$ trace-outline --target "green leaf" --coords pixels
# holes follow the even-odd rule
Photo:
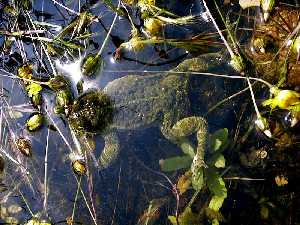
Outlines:
[[[51,223],[43,220],[44,221],[40,221],[38,218],[35,217],[31,218],[31,219],[27,221],[25,225],[51,225]]]
[[[61,107],[65,107],[71,104],[72,100],[72,94],[70,90],[68,89],[62,89],[64,90],[59,90],[56,95],[56,106]]]
[[[18,14],[17,10],[13,7],[11,5],[7,5],[2,9],[4,13],[14,15],[12,16],[17,16]]]
[[[222,223],[224,220],[224,218],[222,214],[218,211],[212,209],[208,207],[206,208],[205,209],[205,214],[208,220],[209,219],[213,224],[214,220],[215,220],[219,222],[221,221]]]
[[[158,160],[162,171],[166,172],[175,171],[181,169],[190,167],[192,160],[190,156],[175,156],[177,157],[172,157],[165,159]]]
[[[219,225],[219,221],[217,219],[213,219],[211,222],[212,225]]]
[[[61,39],[61,44],[70,49],[76,49],[74,50],[79,49],[83,49],[83,46],[79,44],[69,41],[62,41]]]
[[[176,218],[175,216],[168,216],[168,218],[172,225],[177,225]]]
[[[223,150],[225,148],[228,141],[228,130],[227,128],[223,128],[218,130],[210,136],[210,151],[213,152],[220,150]]]
[[[84,80],[82,79],[80,79],[76,85],[77,90],[79,95],[81,95],[83,92],[83,88]]]
[[[208,187],[212,194],[217,195],[215,196],[226,198],[227,196],[227,189],[225,185],[225,183],[221,176],[218,173],[217,169],[216,169],[211,168],[206,170],[207,174],[206,175],[207,179],[207,183]]]
[[[192,158],[194,158],[195,154],[195,152],[194,148],[191,143],[187,140],[184,139],[184,140],[179,143],[180,147],[184,154],[185,153],[187,155],[188,155]]]
[[[209,204],[209,208],[216,211],[220,211],[218,210],[222,207],[224,200],[227,197],[214,195],[211,200]]]
[[[35,95],[40,94],[38,93],[42,90],[42,86],[39,84],[32,82],[26,86],[26,89],[29,97],[33,97]]]
[[[225,161],[226,161],[223,155],[224,154],[218,153],[213,156],[212,165],[213,165],[217,168],[224,168],[225,166]]]
[[[63,90],[64,89],[68,89],[69,87],[69,82],[66,77],[65,77],[61,75],[58,75],[50,79],[48,83],[48,87],[55,91]]]
[[[38,94],[32,96],[32,99],[31,99],[34,106],[38,106],[42,105],[43,99],[42,100],[42,96],[39,92]]]
[[[260,214],[262,219],[268,219],[269,217],[269,210],[266,206],[262,206],[260,212]]]
[[[192,212],[191,208],[190,207],[186,207],[184,211],[180,214],[178,220],[180,225],[198,225],[203,224],[200,221],[200,215]],[[173,224],[171,225],[177,225],[176,217],[174,216],[168,216],[169,221]]]

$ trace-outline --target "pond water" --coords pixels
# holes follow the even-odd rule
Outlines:
[[[299,171],[298,154],[293,150],[299,146],[297,133],[299,126],[290,129],[283,120],[288,112],[276,110],[274,114],[260,108],[262,114],[271,121],[270,126],[277,136],[273,139],[269,138],[253,124],[257,117],[245,79],[232,79],[212,76],[212,74],[241,75],[230,66],[230,58],[202,2],[193,0],[156,2],[158,6],[170,12],[159,11],[152,1],[141,1],[138,7],[132,6],[130,1],[125,2],[67,0],[63,1],[50,0],[34,1],[17,1],[4,1],[0,3],[1,17],[0,42],[2,47],[0,73],[1,84],[0,141],[0,208],[0,223],[17,224],[35,224],[30,219],[37,218],[36,224],[137,224],[141,225],[160,224],[294,224],[298,222],[299,187],[296,183]],[[228,14],[232,23],[242,15],[243,26],[236,32],[242,49],[248,40],[258,17],[258,8],[241,13],[238,4],[222,4],[222,10]],[[159,20],[195,15],[191,24],[164,24],[156,38],[146,28],[146,19],[152,16]],[[93,57],[101,48],[101,63],[97,63],[90,68],[102,67],[90,76],[85,76],[82,69],[88,55]],[[28,121],[34,115],[43,115],[42,127],[30,132],[30,125]],[[258,105],[264,100],[267,92],[264,87],[253,85]],[[133,42],[127,43],[135,37],[143,38],[145,47],[138,52]],[[52,81],[59,76],[63,76],[62,87],[55,88]],[[42,103],[35,104],[34,99],[37,95],[42,98]],[[212,12],[218,23],[220,19],[216,12]],[[132,33],[132,23],[139,34]],[[210,3],[209,7],[213,9],[215,4]],[[59,94],[65,96],[59,101]],[[291,149],[289,155],[285,148]],[[289,140],[290,146],[285,146]]]

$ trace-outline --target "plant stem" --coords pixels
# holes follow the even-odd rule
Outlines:
[[[111,25],[109,31],[108,31],[106,36],[100,49],[96,55],[96,58],[100,56],[101,56],[102,52],[103,52],[104,48],[107,43],[113,28],[116,20],[118,16],[118,15],[115,11],[115,15],[114,17]],[[118,10],[120,7],[120,3],[121,1],[119,0],[117,8]]]
[[[235,55],[233,51],[229,45],[227,41],[223,35],[217,24],[215,20],[210,12],[209,8],[207,7],[206,2],[207,1],[203,0],[203,3],[206,10],[212,22],[220,36],[220,37],[224,43],[224,44],[226,47],[231,57],[233,58]]]

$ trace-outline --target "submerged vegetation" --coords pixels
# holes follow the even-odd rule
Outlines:
[[[300,171],[299,136],[300,104],[299,47],[300,11],[297,1],[251,0],[235,1],[158,1],[150,0],[126,1],[105,1],[5,0],[0,3],[0,75],[1,79],[0,142],[0,223],[17,224],[137,224],[141,225],[160,224],[181,225],[214,224],[300,224],[300,189],[298,183]]]

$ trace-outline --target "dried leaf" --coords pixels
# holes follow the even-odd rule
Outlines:
[[[160,199],[155,199],[151,200],[148,207],[143,213],[139,219],[138,221],[138,225],[153,225],[159,217],[160,213],[160,207],[166,203],[166,198],[158,198]]]
[[[22,207],[21,207],[18,205],[14,204],[8,207],[8,211],[10,214],[14,214],[18,213],[22,211]]]
[[[239,0],[239,3],[242,9],[245,9],[251,7],[256,7],[260,6],[260,0]]]
[[[23,113],[22,113],[18,111],[12,110],[8,110],[8,115],[9,113],[10,118],[14,119],[18,119],[23,117]]]
[[[32,77],[32,65],[26,64],[18,68],[18,77],[27,79],[31,79]]]

